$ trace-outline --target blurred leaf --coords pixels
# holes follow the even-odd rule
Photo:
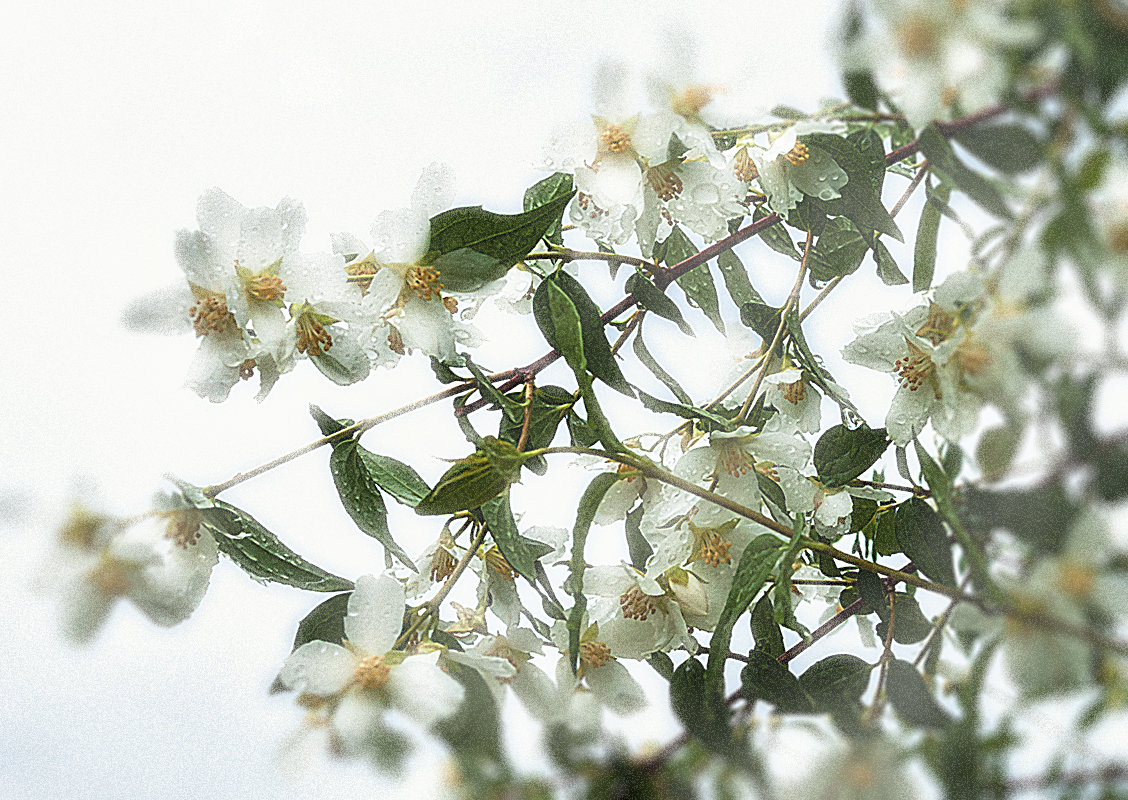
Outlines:
[[[896,539],[902,551],[926,577],[948,586],[957,586],[952,561],[952,549],[940,518],[923,498],[913,497],[897,506],[895,521]]]
[[[927,687],[923,678],[910,663],[898,659],[894,659],[887,663],[886,692],[889,702],[897,713],[907,724],[917,728],[934,729],[944,729],[952,723],[951,715],[941,707]]]
[[[569,659],[573,674],[577,671],[581,630],[587,606],[587,598],[583,591],[583,578],[586,565],[584,551],[588,534],[598,508],[607,492],[620,478],[618,473],[605,473],[597,474],[586,488],[579,502],[573,533],[570,585],[574,603],[568,618],[569,644]]]
[[[749,652],[747,665],[741,670],[741,682],[743,695],[750,704],[759,699],[774,705],[780,713],[813,713],[816,705],[798,680],[785,665],[781,664],[767,652],[757,649]]]
[[[942,182],[934,188],[926,184],[926,201],[923,207],[918,227],[914,250],[913,292],[921,292],[927,290],[931,285],[934,276],[937,253],[937,239],[941,216],[941,208],[933,199],[946,206],[950,197],[950,185]]]
[[[921,152],[928,159],[932,170],[964,192],[985,210],[1001,218],[1012,219],[1012,214],[1005,201],[993,184],[964,165],[955,154],[948,142],[933,122],[922,131],[919,138]]]
[[[856,656],[849,654],[837,654],[825,658],[810,666],[799,678],[799,684],[813,700],[818,710],[825,711],[835,710],[844,705],[848,706],[859,702],[868,685],[872,666]]]
[[[1030,170],[1041,162],[1044,148],[1042,144],[1030,129],[1018,123],[1007,123],[985,124],[981,123],[963,128],[952,137],[981,161],[1007,175],[1013,175]]]
[[[785,650],[785,645],[781,629],[774,619],[774,610],[769,593],[765,593],[755,605],[750,616],[750,626],[755,645],[755,649],[766,653],[774,659],[782,655]]]

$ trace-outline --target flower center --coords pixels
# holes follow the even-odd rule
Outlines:
[[[237,329],[237,324],[234,316],[227,307],[224,296],[210,293],[189,308],[189,316],[193,321],[194,329],[197,337],[202,337],[211,332],[226,333],[234,333]]]
[[[895,33],[897,43],[900,50],[905,56],[911,59],[925,58],[935,54],[938,48],[937,30],[932,20],[920,15],[914,15],[905,19],[897,27]]]
[[[934,366],[929,354],[910,342],[906,342],[909,350],[909,355],[897,360],[894,365],[894,372],[900,376],[900,384],[914,392],[930,378],[934,370]]]
[[[310,356],[316,356],[328,352],[333,343],[332,337],[315,315],[305,311],[299,315],[297,323],[297,340],[296,347],[299,352],[306,353]]]
[[[431,558],[430,579],[434,582],[444,580],[453,573],[456,563],[455,559],[447,549],[442,546],[437,546]]]
[[[799,380],[792,383],[784,385],[782,392],[784,399],[793,405],[797,405],[805,399],[807,393],[805,381]]]
[[[668,202],[678,196],[683,191],[683,182],[670,167],[658,166],[648,170],[646,177],[648,183],[662,201]]]
[[[439,297],[443,284],[439,281],[440,273],[430,267],[414,266],[407,271],[404,280],[406,286],[415,292],[420,299],[426,301]]]
[[[600,134],[600,142],[602,151],[618,154],[627,153],[631,148],[632,144],[630,134],[618,125],[608,125]]]
[[[734,477],[738,477],[747,473],[754,465],[752,457],[749,453],[745,451],[737,439],[725,438],[713,440],[712,444],[717,452],[717,466]]]
[[[717,530],[712,528],[699,528],[693,526],[697,539],[695,550],[695,556],[714,568],[722,564],[730,564],[732,560],[730,553],[732,542],[723,538]]]
[[[644,621],[657,611],[657,607],[651,597],[643,592],[636,583],[620,595],[619,600],[624,618]]]
[[[920,328],[916,331],[917,335],[929,340],[933,345],[937,345],[948,338],[956,328],[955,317],[933,302],[929,308],[926,319]]]
[[[361,259],[353,262],[344,267],[345,272],[349,275],[349,282],[357,284],[361,289],[363,294],[367,294],[374,276],[380,268],[374,257],[374,252]]]
[[[843,772],[843,779],[847,786],[853,788],[865,789],[875,787],[877,783],[877,774],[872,765],[863,761],[847,763]]]
[[[594,669],[603,666],[611,660],[611,654],[610,649],[607,644],[601,641],[590,641],[586,642],[582,642],[579,647],[579,660],[583,666]]]
[[[165,535],[174,545],[183,549],[193,546],[198,542],[201,534],[202,513],[197,509],[184,509],[170,512]]]
[[[378,689],[384,686],[389,678],[391,667],[385,663],[384,656],[366,656],[358,662],[353,675],[353,681],[363,689]]]
[[[733,165],[733,171],[738,180],[745,182],[749,182],[758,177],[758,171],[747,147],[743,146],[737,152],[734,158]]]
[[[239,366],[239,377],[243,380],[248,380],[254,375],[254,371],[257,366],[257,362],[255,358],[243,360]]]
[[[130,588],[129,576],[124,564],[114,558],[103,558],[90,574],[89,580],[101,593],[109,597],[118,597],[127,594]]]
[[[446,296],[441,298],[444,307],[452,316],[457,313],[458,307],[457,301],[454,297]]]
[[[286,287],[278,275],[267,273],[260,273],[244,278],[244,292],[248,300],[275,303],[280,303],[285,295]]]
[[[93,547],[102,524],[106,521],[104,517],[92,513],[81,508],[76,508],[60,531],[59,536],[62,541],[68,545],[89,549]]]
[[[806,145],[800,142],[796,142],[795,146],[787,153],[783,157],[793,166],[800,166],[808,160],[809,156],[809,150]]]
[[[993,360],[990,352],[984,345],[966,339],[956,350],[956,358],[962,371],[970,375],[979,375],[990,367]]]
[[[1089,597],[1094,589],[1096,576],[1094,570],[1088,566],[1071,560],[1065,560],[1061,567],[1058,583],[1063,592],[1072,597],[1079,599],[1084,599]]]
[[[683,117],[690,119],[697,118],[704,107],[710,103],[716,90],[713,86],[703,85],[690,85],[671,99],[671,110]]]

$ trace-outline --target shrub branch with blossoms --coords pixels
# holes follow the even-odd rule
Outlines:
[[[310,407],[323,438],[218,484],[201,487],[181,481],[149,511],[124,521],[84,508],[64,526],[67,631],[87,640],[122,596],[162,626],[184,621],[201,601],[220,552],[256,579],[329,595],[299,622],[292,653],[280,653],[275,690],[295,692],[307,732],[319,732],[332,752],[395,770],[410,747],[404,720],[449,747],[464,796],[682,797],[803,790],[818,797],[910,796],[923,769],[948,797],[1009,797],[1034,788],[1122,791],[1127,772],[1113,764],[1057,762],[1034,774],[1013,765],[1013,723],[1031,701],[1084,691],[1083,731],[1128,703],[1128,557],[1109,530],[1128,493],[1128,438],[1094,413],[1093,395],[1127,363],[1116,337],[1128,295],[1128,128],[1115,103],[1128,75],[1128,16],[1113,3],[878,0],[848,5],[841,56],[848,99],[735,127],[721,113],[723,96],[677,67],[651,79],[651,107],[632,106],[625,69],[601,67],[591,120],[561,133],[549,147],[548,174],[527,190],[519,214],[452,206],[453,176],[441,163],[425,168],[408,206],[377,215],[368,239],[341,232],[324,253],[302,251],[306,212],[294,200],[250,210],[216,188],[199,200],[198,229],[175,237],[183,284],[126,311],[134,327],[184,326],[200,343],[186,383],[202,397],[221,403],[244,381],[257,378],[259,400],[304,360],[341,386],[390,376],[401,358],[429,358],[441,391],[359,422]],[[244,510],[219,498],[232,487],[319,448],[328,448],[331,478],[356,528],[384,545],[386,560],[346,579],[310,563]],[[645,322],[659,316],[692,335],[686,307],[698,309],[742,354],[711,400],[697,399],[643,341]],[[368,429],[448,399],[471,450],[432,484],[404,460],[361,444]],[[806,337],[811,314],[843,314],[833,291],[847,281],[869,284],[891,310],[856,321],[854,339],[839,343],[842,360],[875,371],[872,387],[842,385]],[[474,360],[477,312],[487,301],[532,317],[548,349],[539,360],[493,374]],[[644,662],[669,683],[668,702],[685,730],[658,751],[633,753],[602,728],[603,713],[628,716],[651,702],[625,662]],[[767,767],[772,731],[752,714],[760,709],[789,725],[815,724],[838,748],[798,786],[776,786]],[[524,527],[509,487],[557,476],[566,461],[595,471],[564,526]],[[501,746],[502,706],[511,692],[542,727],[553,774],[523,773]],[[778,305],[758,292],[746,260],[793,264],[794,286]],[[953,272],[937,256],[941,228],[968,235],[969,262]],[[1020,698],[997,719],[982,713],[991,680],[1010,681]],[[589,538],[623,536],[620,563],[588,563]],[[867,420],[851,396],[888,391],[885,418]],[[1098,318],[1109,335],[1084,341],[1072,332],[1071,315]],[[389,524],[388,499],[423,517],[410,534]],[[640,419],[604,413],[609,391],[636,402]],[[610,280],[626,294],[605,311],[593,300]],[[543,383],[540,372],[562,358],[566,386]],[[573,269],[582,261],[606,261],[609,279]],[[667,434],[647,434],[639,419],[675,422]],[[831,635],[852,620],[862,645]],[[901,214],[915,196],[921,209],[915,225]],[[793,661],[803,652],[818,657],[797,674]],[[501,412],[495,431],[477,411]],[[1082,298],[1063,307],[1064,286]]]

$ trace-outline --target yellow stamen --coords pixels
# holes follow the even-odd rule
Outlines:
[[[296,347],[299,352],[306,353],[310,356],[316,356],[328,352],[333,343],[332,336],[312,313],[303,313],[298,316],[297,329],[297,340]]]
[[[648,183],[662,201],[668,202],[678,196],[683,191],[683,182],[669,167],[659,166],[647,170],[646,177]]]
[[[784,385],[782,393],[785,400],[793,405],[797,405],[805,399],[807,393],[805,381],[801,380]]]
[[[252,358],[243,361],[239,366],[239,377],[243,380],[248,380],[254,375],[254,371],[257,366],[257,360]]]
[[[628,152],[632,146],[630,134],[618,125],[608,125],[600,134],[601,151],[619,154]]]
[[[387,338],[387,342],[390,349],[401,356],[405,354],[406,350],[402,335],[395,326],[389,326],[389,332]]]
[[[917,59],[929,57],[935,53],[938,45],[937,30],[932,20],[920,15],[906,17],[897,27],[895,33],[897,44],[901,52],[910,59]]]
[[[252,301],[273,302],[278,302],[282,300],[286,291],[286,287],[278,275],[268,274],[258,274],[250,277],[244,281],[244,291],[248,300]]]
[[[1087,565],[1070,560],[1065,560],[1061,566],[1058,583],[1063,592],[1072,597],[1083,600],[1090,596],[1095,586],[1096,578],[1095,571]]]
[[[743,182],[749,182],[758,177],[758,171],[754,162],[746,146],[742,146],[737,152],[734,158],[733,165],[733,170],[736,177]]]
[[[801,142],[797,142],[791,150],[783,156],[792,166],[800,166],[808,160],[809,156],[809,150],[807,146]]]
[[[611,654],[609,646],[601,641],[589,641],[587,642],[582,642],[579,647],[579,660],[583,666],[594,669],[603,666],[611,660]]]
[[[702,109],[711,102],[717,88],[707,85],[690,85],[671,99],[671,109],[679,115],[692,120],[697,119]]]
[[[717,466],[734,477],[738,477],[747,473],[754,465],[752,456],[744,450],[739,439],[731,438],[714,438],[711,443],[717,454]]]
[[[642,591],[636,583],[620,595],[619,600],[624,618],[644,621],[657,611],[657,607],[653,599]]]
[[[167,525],[165,535],[175,546],[185,549],[196,544],[201,536],[201,524],[203,516],[199,510],[194,508],[168,512],[169,519]]]
[[[430,579],[434,582],[444,580],[452,574],[456,564],[456,560],[448,551],[445,547],[437,546],[431,558]]]
[[[446,297],[442,297],[442,302],[447,311],[452,315],[456,314],[458,309],[458,304],[456,299],[447,295]]]
[[[373,253],[370,253],[362,259],[352,262],[344,267],[345,272],[350,276],[349,282],[357,284],[361,289],[363,294],[366,294],[370,287],[373,277],[381,267],[376,261]]]
[[[515,581],[515,573],[499,549],[495,546],[491,546],[483,555],[483,559],[488,567],[504,579],[511,582]]]
[[[110,597],[117,597],[125,595],[130,590],[130,583],[129,576],[124,564],[112,558],[103,558],[89,575],[90,582],[103,594]]]
[[[929,354],[911,342],[906,342],[910,354],[897,360],[894,365],[894,372],[901,376],[900,383],[911,391],[917,391],[926,381],[930,379],[934,371],[934,366]]]
[[[366,689],[379,689],[387,683],[390,675],[390,666],[386,664],[383,656],[373,656],[364,657],[358,663],[354,671],[353,680],[360,687]]]
[[[439,297],[443,285],[439,280],[439,272],[429,267],[416,266],[409,269],[406,274],[404,280],[406,286],[415,292],[420,299],[426,301]]]
[[[237,329],[237,324],[234,316],[227,307],[224,296],[217,294],[208,294],[189,309],[189,316],[193,321],[194,329],[197,337],[202,337],[212,332],[223,333],[234,333]]]

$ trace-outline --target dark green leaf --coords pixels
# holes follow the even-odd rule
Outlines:
[[[948,142],[933,123],[922,131],[919,138],[921,152],[929,161],[932,170],[942,177],[945,177],[987,211],[1002,218],[1011,219],[1013,216],[1005,201],[993,184],[964,165],[955,154]]]
[[[881,578],[874,573],[862,570],[858,575],[856,586],[857,592],[869,607],[869,613],[878,613],[884,620],[888,615],[888,609],[887,590]]]
[[[319,427],[323,436],[327,437],[335,434],[339,432],[352,423],[348,420],[338,420],[328,415],[316,405],[310,403],[309,410]]]
[[[899,592],[893,595],[893,640],[901,644],[915,644],[925,639],[932,632],[932,624],[924,615],[915,598],[905,593]],[[876,630],[878,637],[884,640],[888,632],[889,615],[887,608],[882,622],[878,624]]]
[[[551,546],[520,535],[510,507],[509,494],[506,492],[482,504],[481,509],[486,524],[494,541],[509,564],[528,581],[535,584],[536,580],[535,567],[537,560],[553,550]]]
[[[244,511],[216,499],[212,507],[201,509],[202,524],[213,537],[219,549],[252,577],[262,581],[274,582],[312,591],[335,592],[353,589],[352,582],[329,573],[304,559],[281,542],[277,537]]]
[[[942,729],[951,724],[952,719],[949,713],[941,707],[925,683],[924,679],[910,663],[898,659],[894,659],[887,664],[886,691],[889,702],[900,717],[908,724],[919,728]]]
[[[598,508],[607,492],[619,479],[618,473],[600,473],[589,483],[580,499],[573,531],[570,585],[574,603],[568,617],[569,645],[569,661],[574,674],[577,670],[581,629],[586,608],[586,596],[583,592],[583,578],[586,565],[584,558],[584,550],[588,534]]]
[[[642,390],[638,390],[637,394],[643,406],[652,411],[660,413],[670,413],[686,419],[699,419],[706,420],[719,428],[727,430],[730,426],[729,420],[718,416],[708,411],[689,405],[665,401],[650,395]]]
[[[533,450],[544,447],[550,446],[558,428],[574,405],[575,399],[571,393],[560,387],[552,385],[535,387],[531,407],[529,431],[525,450]],[[499,438],[514,444],[518,444],[524,420],[522,415],[521,419],[515,421],[505,416],[500,420]],[[526,461],[525,466],[542,476],[547,469],[547,464],[543,456],[536,456]],[[523,392],[509,395],[510,399],[516,401],[523,396]]]
[[[823,659],[810,666],[799,678],[800,685],[812,699],[819,710],[828,711],[857,703],[865,691],[869,681],[872,666],[856,656],[848,654],[836,654]]]
[[[548,284],[560,289],[572,302],[579,317],[584,353],[588,371],[613,388],[629,396],[633,396],[631,388],[625,379],[613,355],[600,318],[601,312],[578,281],[566,272],[558,270],[540,284],[533,300],[533,313],[537,323],[549,344],[559,351],[556,341],[557,337],[548,303],[549,293]]]
[[[825,282],[835,277],[849,275],[858,270],[870,246],[853,223],[845,217],[835,217],[826,224],[811,251],[808,263],[812,280]]]
[[[354,439],[334,446],[330,459],[330,468],[338,494],[346,511],[363,532],[381,542],[389,552],[414,571],[418,571],[407,554],[394,540],[388,527],[386,507],[377,482],[361,453],[361,449]]]
[[[841,197],[833,200],[817,202],[823,206],[829,214],[845,216],[864,232],[874,230],[903,242],[903,236],[892,217],[882,204],[879,185],[875,187],[874,174],[878,166],[883,172],[885,168],[883,155],[878,159],[875,151],[864,153],[853,143],[842,137],[830,134],[809,134],[803,138],[807,145],[827,152],[848,176],[848,182],[841,190]]]
[[[879,92],[870,71],[853,70],[845,72],[843,76],[844,86],[847,96],[853,104],[861,108],[876,110],[878,105]]]
[[[494,408],[500,408],[509,419],[520,423],[523,419],[523,408],[521,404],[502,394],[486,375],[468,356],[464,355],[463,358],[466,366],[472,374],[483,399],[488,400]]]
[[[797,261],[801,260],[801,255],[783,223],[777,223],[766,228],[757,235],[772,250],[787,256]],[[753,213],[753,223],[768,215],[762,208],[756,208]],[[757,292],[755,297],[742,300],[736,304],[739,305],[750,300],[764,302]],[[794,218],[799,215],[796,210],[789,217],[790,224],[797,224]],[[805,225],[802,230],[810,230]]]
[[[785,650],[785,645],[780,626],[775,622],[773,609],[770,594],[765,593],[755,605],[750,616],[750,626],[756,650],[766,653],[774,659],[782,655]]]
[[[819,479],[825,486],[834,487],[841,486],[858,477],[877,461],[886,450],[890,441],[884,428],[871,429],[864,425],[852,429],[840,424],[830,428],[821,435],[814,448],[813,458]]]
[[[901,548],[896,536],[895,510],[891,510],[877,514],[874,535],[874,546],[879,555],[891,555],[901,552]]]
[[[544,280],[536,291],[536,298],[544,297],[544,322],[537,320],[549,343],[562,354],[569,367],[580,376],[586,371],[587,365],[580,317],[575,305],[565,292],[553,280]]]
[[[730,249],[723,252],[717,257],[717,264],[730,297],[735,305],[739,308],[743,303],[758,301],[762,302],[762,298],[752,285],[745,267],[734,251]]]
[[[725,332],[724,323],[720,313],[719,300],[713,278],[708,263],[704,263],[679,276],[676,281],[692,305],[700,309],[721,333]],[[670,267],[698,253],[697,248],[676,225],[666,241],[665,263]]]
[[[501,743],[500,728],[500,717],[494,697],[481,674],[476,670],[465,665],[448,663],[444,668],[464,689],[463,699],[457,711],[434,726],[435,732],[451,749],[458,761],[462,780],[472,785],[478,783],[491,785],[508,775],[509,769]]]
[[[890,286],[908,284],[908,279],[900,270],[894,258],[882,240],[877,237],[872,251],[878,274],[883,283]]]
[[[686,335],[693,336],[692,328],[687,324],[679,308],[663,291],[659,289],[643,274],[637,272],[628,278],[624,288],[633,295],[641,307],[675,323]]]
[[[747,665],[741,670],[741,680],[743,695],[750,704],[759,699],[774,705],[780,713],[811,713],[815,711],[814,703],[799,681],[785,665],[781,664],[769,653],[757,649],[749,652]]]
[[[672,679],[674,671],[674,667],[671,659],[667,654],[659,651],[654,653],[647,657],[647,661],[655,671],[668,681]]]
[[[706,676],[707,691],[713,696],[723,696],[724,686],[724,665],[727,660],[732,631],[736,622],[753,601],[764,585],[784,550],[776,537],[769,534],[762,534],[752,541],[743,551],[733,578],[733,582],[711,639]]]
[[[641,571],[645,571],[645,566],[653,551],[651,546],[642,533],[641,528],[641,521],[644,510],[642,504],[628,513],[625,519],[625,535],[631,562],[634,567]]]
[[[520,214],[506,215],[486,211],[478,206],[454,208],[432,217],[429,251],[423,261],[439,271],[443,285],[449,291],[464,292],[473,291],[504,276],[510,267],[530,252],[548,231],[559,225],[562,213],[574,192],[555,195],[545,204]]]
[[[640,362],[650,370],[683,404],[688,406],[692,405],[692,400],[674,377],[663,368],[649,351],[645,344],[642,334],[642,326],[640,325],[635,334],[633,342],[633,349]]]
[[[762,302],[753,301],[740,305],[740,319],[743,324],[756,332],[763,340],[765,345],[773,341],[781,320],[780,309],[772,307]]]
[[[1012,175],[1027,171],[1039,164],[1043,153],[1043,145],[1029,128],[1017,123],[1001,123],[997,124],[979,124],[966,127],[954,135],[954,139],[981,161],[1007,175]]]
[[[483,451],[479,451],[456,462],[444,473],[431,491],[414,507],[417,513],[423,515],[451,514],[461,511],[479,507],[503,492],[518,476],[501,470]]]
[[[464,382],[466,379],[459,376],[447,365],[434,356],[430,356],[430,360],[431,368],[438,380],[442,383],[447,384],[460,382]]]
[[[323,641],[335,644],[341,644],[345,638],[344,622],[351,591],[329,597],[318,605],[299,623],[292,649],[294,650],[311,641]]]
[[[695,658],[691,657],[676,668],[670,680],[670,702],[673,710],[687,731],[696,736],[712,749],[726,746],[731,734],[727,722],[727,712],[722,699],[711,697],[705,690],[705,667]]]
[[[984,490],[969,486],[961,492],[960,514],[967,525],[987,533],[997,528],[1005,529],[1040,553],[1049,555],[1058,553],[1065,541],[1062,532],[1070,528],[1080,509],[1059,482],[1048,486],[1026,489]]]
[[[926,201],[922,209],[914,247],[913,291],[918,292],[927,290],[931,285],[934,276],[937,253],[937,239],[941,216],[941,205],[946,206],[950,197],[950,185],[943,182],[934,188],[926,184]]]
[[[939,516],[923,498],[912,497],[896,508],[895,527],[897,541],[903,553],[911,559],[920,572],[932,580],[954,587],[956,582],[952,561],[952,549]]]
[[[573,189],[573,177],[567,173],[555,173],[538,182],[526,190],[523,201],[523,207],[526,212],[545,205],[563,196],[571,196]],[[556,218],[543,235],[544,240],[558,246],[563,245],[563,238],[560,219]]]

